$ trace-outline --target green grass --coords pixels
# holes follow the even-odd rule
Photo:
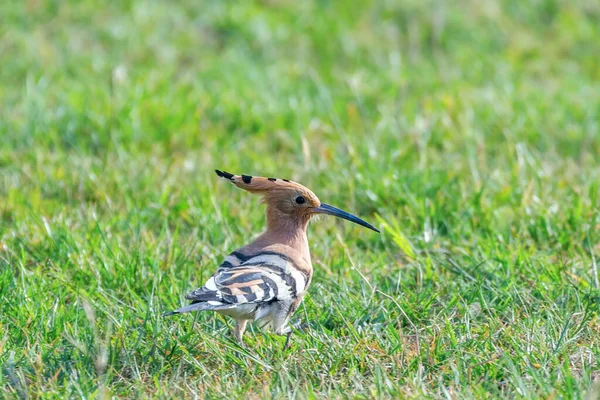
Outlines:
[[[0,397],[61,398],[121,397],[206,398],[581,398],[598,396],[599,364],[600,162],[600,4],[586,0],[420,1],[222,1],[27,1],[2,2],[0,11]],[[216,179],[213,170],[288,178],[307,184],[325,202],[344,208],[383,228],[381,235],[326,217],[312,224],[309,234],[315,274],[309,294],[295,316],[310,324],[308,330],[294,336],[292,350],[282,353],[283,339],[251,328],[243,351],[231,341],[229,320],[207,313],[163,319],[160,314],[184,304],[183,295],[204,282],[227,253],[262,231],[264,210],[257,199]]]

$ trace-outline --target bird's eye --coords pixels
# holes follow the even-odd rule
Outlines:
[[[307,201],[306,200],[303,196],[298,196],[297,198],[296,196],[295,202],[298,204],[303,204]]]

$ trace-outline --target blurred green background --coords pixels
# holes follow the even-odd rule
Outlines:
[[[0,389],[5,397],[40,398],[87,397],[367,398],[380,397],[556,397],[577,398],[597,393],[600,322],[597,317],[600,292],[596,259],[599,253],[600,2],[583,0],[423,1],[58,1],[4,1],[0,8]],[[231,172],[294,179],[312,188],[322,200],[355,213],[383,229],[382,236],[325,217],[312,225],[309,235],[316,273],[311,291],[296,316],[310,323],[309,330],[296,334],[291,352],[282,353],[280,338],[253,329],[241,350],[230,340],[227,320],[208,313],[164,320],[159,315],[183,303],[183,295],[204,282],[228,252],[243,244],[263,228],[263,210],[256,199],[216,180],[215,167]]]

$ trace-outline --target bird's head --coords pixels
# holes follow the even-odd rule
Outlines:
[[[267,219],[285,219],[303,221],[307,221],[313,216],[320,214],[332,215],[355,223],[379,233],[375,227],[363,220],[347,212],[333,206],[323,203],[319,199],[311,190],[300,184],[286,179],[258,177],[247,175],[234,175],[224,171],[216,170],[218,176],[229,181],[238,187],[252,193],[261,195],[267,206]]]

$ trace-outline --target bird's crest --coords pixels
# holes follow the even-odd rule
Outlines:
[[[270,177],[262,177],[247,175],[236,175],[220,170],[215,170],[218,176],[229,181],[240,188],[254,193],[258,193],[277,190],[295,190],[302,189],[309,190],[302,185],[296,182],[290,180]]]

